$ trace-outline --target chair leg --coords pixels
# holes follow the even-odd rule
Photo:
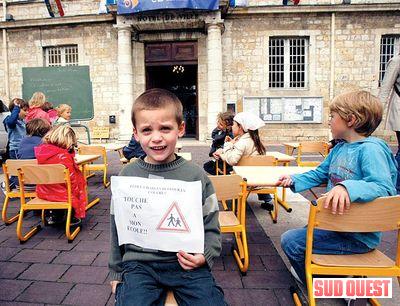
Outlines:
[[[6,196],[3,204],[2,215],[2,219],[5,224],[5,225],[9,225],[18,220],[19,214],[17,214],[13,216],[10,218],[7,217],[7,211],[10,198],[7,194]]]
[[[244,231],[237,233],[235,233],[235,238],[238,249],[239,250],[233,249],[233,254],[237,263],[242,274],[242,275],[246,275],[248,269],[249,263],[249,257],[247,239],[246,232],[244,229]]]
[[[17,236],[20,241],[20,243],[24,243],[25,242],[32,236],[40,230],[41,230],[41,226],[40,224],[31,229],[29,232],[24,235],[23,236],[22,230],[22,226],[24,214],[24,210],[21,206],[21,209],[19,215],[17,227]]]
[[[313,293],[312,276],[311,274],[306,272],[306,279],[307,289],[309,301],[309,306],[314,306],[316,305]]]
[[[103,172],[104,173],[103,176],[103,183],[105,188],[107,188],[110,184],[110,182],[107,182],[107,172],[106,167]]]
[[[369,301],[369,303],[373,306],[379,306],[381,305],[376,298],[371,298],[367,300]]]
[[[75,238],[80,231],[81,227],[79,226],[78,226],[71,232],[71,227],[70,223],[72,214],[72,209],[70,206],[67,211],[66,228],[66,236],[68,240],[69,243],[71,243]]]
[[[270,211],[270,213],[273,223],[277,223],[278,213],[278,200],[277,193],[274,193],[274,207],[273,211]]]
[[[221,203],[223,207],[223,210],[226,211],[228,210],[228,207],[225,200],[222,200]]]

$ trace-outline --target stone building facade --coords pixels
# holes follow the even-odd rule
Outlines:
[[[207,139],[215,125],[217,113],[226,109],[228,104],[234,104],[237,111],[246,108],[242,97],[285,98],[291,99],[317,97],[322,101],[320,123],[299,122],[291,123],[267,122],[261,133],[265,142],[277,142],[306,139],[326,139],[328,135],[328,102],[336,95],[349,90],[361,88],[377,94],[384,64],[388,59],[388,52],[396,52],[400,46],[400,1],[364,0],[352,0],[350,4],[342,4],[342,0],[302,0],[298,6],[282,6],[282,1],[249,0],[247,7],[229,8],[228,1],[220,0],[219,11],[162,11],[136,15],[116,15],[116,5],[109,6],[110,13],[98,14],[99,0],[63,0],[65,16],[61,18],[49,18],[45,5],[40,0],[24,1],[13,0],[7,3],[3,10],[10,20],[0,22],[2,46],[0,63],[0,97],[5,101],[22,95],[22,67],[46,67],[45,49],[57,46],[77,45],[78,65],[89,65],[93,89],[94,119],[88,122],[89,127],[100,126],[111,126],[111,139],[128,140],[131,134],[130,111],[132,100],[147,88],[154,86],[164,86],[178,89],[187,106],[185,116],[190,125],[189,135],[203,141]],[[272,65],[273,56],[295,61],[301,54],[303,62],[291,65]],[[376,134],[390,140],[391,132],[380,130]],[[115,115],[117,119],[115,124],[109,122],[109,115]],[[296,47],[289,44],[293,42],[302,42]],[[176,77],[175,83],[170,83],[171,76]],[[286,82],[279,83],[280,74]],[[381,47],[389,41],[390,47]],[[292,68],[302,71],[293,73]],[[295,83],[292,78],[300,78]]]

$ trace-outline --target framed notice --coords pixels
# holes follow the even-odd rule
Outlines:
[[[322,97],[243,97],[242,103],[244,111],[250,112],[257,115],[267,123],[322,123],[322,118],[323,102]]]

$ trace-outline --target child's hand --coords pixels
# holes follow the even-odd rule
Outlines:
[[[183,251],[179,251],[177,254],[178,261],[181,266],[184,270],[191,270],[200,267],[204,265],[206,261],[204,255],[202,254],[194,254],[194,255],[187,253]]]
[[[278,179],[277,186],[285,187],[289,187],[293,185],[293,181],[290,175],[283,175]]]
[[[337,211],[340,216],[344,213],[344,210],[349,210],[350,208],[350,198],[346,188],[345,187],[341,185],[337,185],[329,191],[326,195],[326,199],[324,203],[324,208],[328,209],[330,204],[331,204],[331,208],[332,214],[336,214]]]
[[[227,142],[233,141],[232,140],[232,138],[230,136],[226,136],[224,141]]]
[[[216,150],[213,154],[213,156],[215,159],[219,159],[221,154],[222,154],[223,150],[221,149]]]
[[[119,285],[117,284],[121,282],[119,281],[113,280],[115,281],[110,281],[111,289],[113,294],[115,294],[117,285]]]

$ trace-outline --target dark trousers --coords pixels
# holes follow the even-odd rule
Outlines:
[[[18,184],[18,177],[16,176],[11,176],[10,179],[10,189],[11,189],[15,188]],[[10,149],[9,154],[10,159],[18,159],[17,156],[17,150],[11,150]]]
[[[216,175],[216,163],[214,160],[210,160],[203,164],[203,169],[208,173],[211,175]],[[226,172],[227,176],[231,171],[233,171],[233,167],[227,164],[226,167]],[[220,161],[218,165],[219,165],[219,168],[222,172],[223,168],[223,161]]]
[[[151,305],[164,305],[166,297],[167,290],[173,291],[176,300],[179,305],[203,305],[218,306],[227,305],[224,299],[223,291],[216,283],[209,269],[205,266],[189,271],[183,270],[177,261],[173,262],[146,262],[130,261],[123,264],[123,268],[122,283],[118,284],[116,290],[116,306],[131,306],[136,305],[140,306]]]

